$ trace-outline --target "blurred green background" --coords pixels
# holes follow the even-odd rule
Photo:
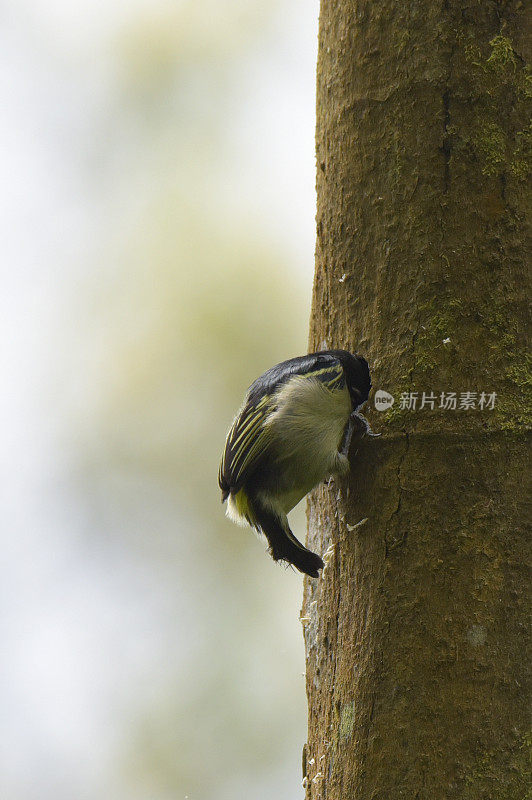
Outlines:
[[[4,248],[1,303],[3,377],[1,628],[4,654],[0,662],[0,794],[4,800],[167,800],[291,799],[301,797],[301,749],[307,734],[303,643],[299,619],[302,576],[273,563],[257,537],[225,520],[217,486],[217,469],[225,434],[248,384],[270,364],[306,351],[314,248],[314,87],[318,0],[75,1],[11,0],[0,7],[2,214]],[[305,536],[301,510],[293,518],[295,532]]]

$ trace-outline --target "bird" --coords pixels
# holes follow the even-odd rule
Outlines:
[[[359,409],[367,401],[371,387],[369,365],[364,357],[341,349],[320,351],[286,360],[270,368],[251,384],[228,432],[219,469],[218,481],[223,503],[227,501],[226,515],[237,524],[250,526],[266,537],[273,560],[287,562],[306,575],[317,578],[324,564],[319,555],[306,548],[291,531],[287,516],[306,494],[322,481],[335,474],[345,476],[350,468],[348,454],[353,432],[374,435]]]

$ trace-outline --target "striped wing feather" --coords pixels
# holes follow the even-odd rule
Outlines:
[[[245,404],[235,419],[228,434],[219,472],[219,481],[223,501],[230,492],[237,492],[250,474],[267,447],[270,437],[270,430],[265,423],[268,417],[277,407],[276,392],[294,376],[318,379],[332,391],[343,388],[345,380],[342,364],[338,360],[330,357],[326,359],[307,357],[286,362],[273,368],[276,372],[274,382],[270,377],[273,370],[268,371],[251,386]]]
[[[240,488],[267,445],[269,434],[268,429],[264,427],[264,421],[272,409],[271,397],[264,396],[257,404],[246,403],[235,419],[228,434],[219,472],[219,485],[226,497],[229,491],[236,492]]]

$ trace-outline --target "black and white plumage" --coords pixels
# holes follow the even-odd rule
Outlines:
[[[349,471],[348,450],[354,429],[369,430],[367,422],[356,410],[367,400],[371,386],[368,364],[364,358],[342,350],[328,350],[290,359],[270,368],[249,387],[242,406],[234,420],[228,434],[219,472],[219,483],[222,493],[222,502],[228,501],[227,515],[238,524],[248,524],[265,534],[273,560],[285,560],[312,577],[318,577],[318,571],[323,565],[322,559],[302,545],[290,530],[287,514],[314,486],[334,473],[345,474]]]

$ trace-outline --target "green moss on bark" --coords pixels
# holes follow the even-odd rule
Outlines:
[[[530,68],[523,58],[518,56],[511,39],[508,35],[500,33],[490,39],[486,53],[470,31],[465,31],[457,38],[462,50],[462,56],[470,71],[470,78],[475,91],[475,99],[470,133],[463,131],[461,140],[455,138],[454,145],[458,148],[470,148],[478,160],[482,174],[488,177],[500,176],[507,173],[519,180],[526,180],[532,168],[529,126],[515,132],[513,117],[523,115],[530,117],[531,77]],[[508,95],[513,101],[512,118],[503,118],[500,112],[502,106],[508,105]]]
[[[462,800],[478,800],[496,798],[500,800],[529,800],[532,796],[532,772],[531,768],[532,744],[532,735],[528,733],[524,735],[515,735],[513,746],[503,751],[491,750],[480,756],[470,771],[462,776],[464,781],[464,788]],[[483,794],[479,795],[479,787],[483,787]],[[500,779],[504,774],[505,780]]]

